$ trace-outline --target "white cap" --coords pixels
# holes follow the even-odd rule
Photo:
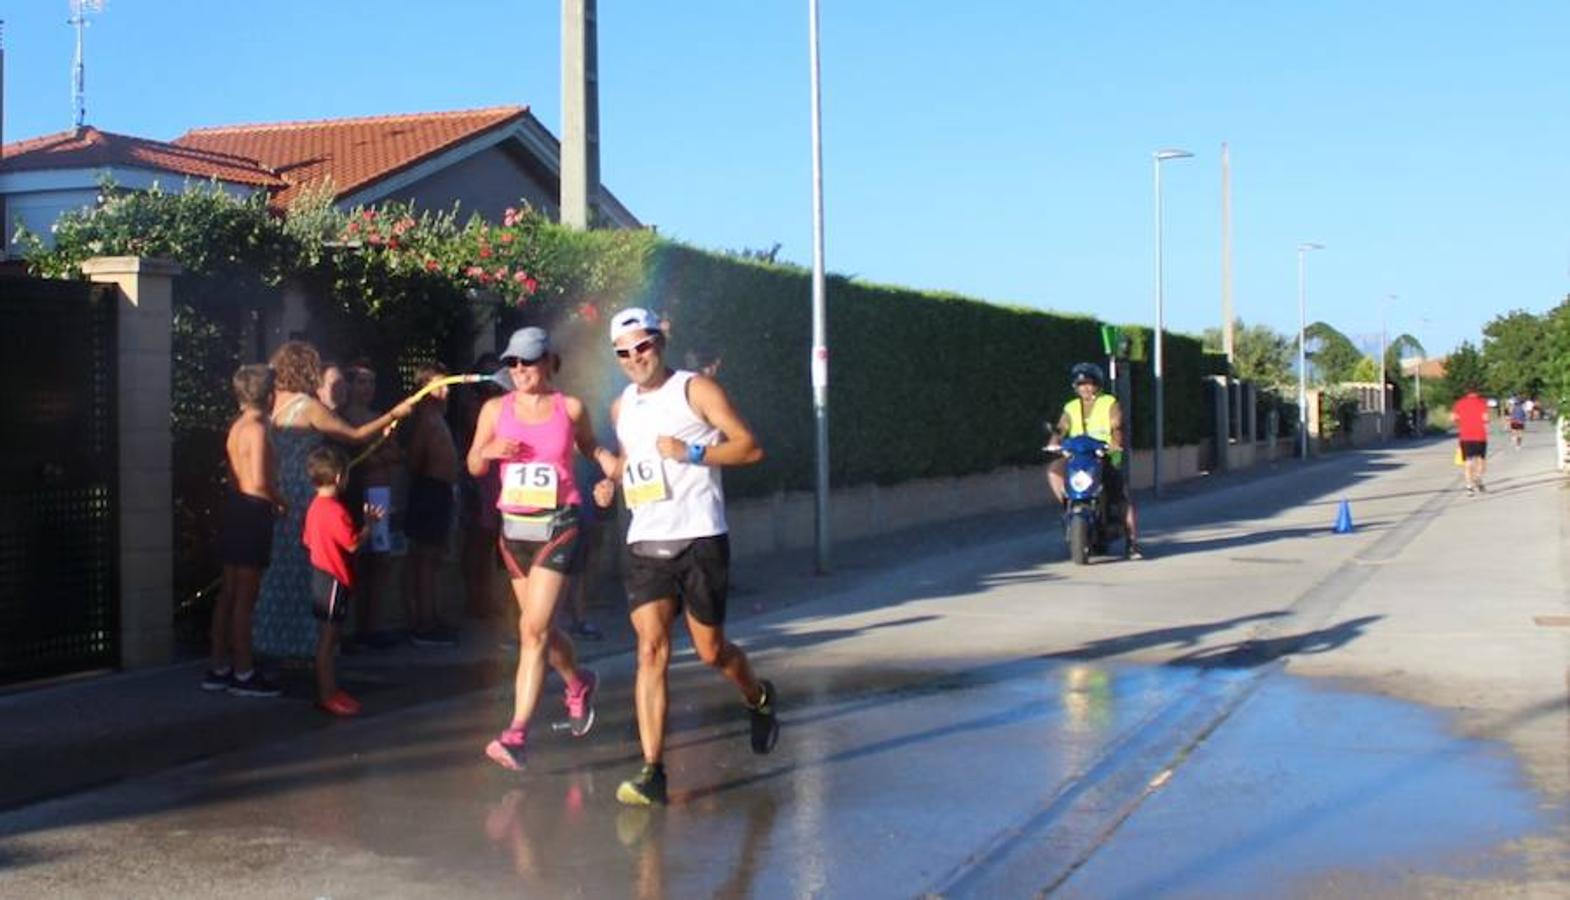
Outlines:
[[[611,317],[610,338],[613,343],[623,335],[635,331],[662,332],[660,319],[647,309],[634,307],[623,310]]]

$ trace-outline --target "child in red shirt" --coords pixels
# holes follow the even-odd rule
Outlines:
[[[335,715],[352,716],[360,712],[360,704],[336,685],[333,657],[338,638],[339,625],[345,620],[354,580],[350,556],[369,535],[376,522],[384,517],[385,509],[366,503],[364,525],[357,532],[347,509],[338,498],[344,484],[347,466],[341,453],[332,446],[321,446],[310,452],[306,461],[307,472],[315,488],[316,495],[306,513],[302,538],[314,569],[312,580],[313,613],[319,624],[315,663],[319,708]]]

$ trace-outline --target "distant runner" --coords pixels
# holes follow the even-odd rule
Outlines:
[[[1457,400],[1452,409],[1452,420],[1458,430],[1459,446],[1463,460],[1466,489],[1469,494],[1486,490],[1483,481],[1486,465],[1489,411],[1486,401],[1473,389],[1469,389],[1465,395]]]

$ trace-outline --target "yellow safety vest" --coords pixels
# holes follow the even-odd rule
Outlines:
[[[1094,399],[1088,423],[1084,419],[1081,400],[1076,397],[1065,403],[1064,411],[1070,422],[1069,436],[1084,434],[1110,444],[1112,437],[1112,421],[1111,412],[1117,398],[1103,392]]]

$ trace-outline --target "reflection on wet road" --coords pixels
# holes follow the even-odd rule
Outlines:
[[[1395,865],[1441,860],[1451,851],[1520,836],[1538,824],[1531,796],[1516,788],[1512,763],[1495,748],[1448,737],[1438,716],[1389,701],[1308,688],[1284,677],[1242,696],[1257,676],[1232,670],[1029,660],[930,674],[908,669],[791,682],[786,739],[771,757],[750,756],[739,711],[705,671],[680,672],[674,696],[698,702],[674,710],[671,807],[661,810],[620,808],[613,787],[635,764],[624,693],[607,692],[601,728],[581,744],[563,736],[541,741],[527,772],[517,776],[485,765],[478,751],[498,698],[474,697],[331,733],[272,752],[234,757],[103,793],[24,810],[0,820],[1,844],[16,862],[1,880],[34,894],[137,860],[161,859],[156,881],[104,880],[139,893],[230,873],[257,896],[305,889],[315,896],[360,895],[387,889],[399,896],[478,895],[687,897],[910,896],[930,889],[967,897],[1030,894],[1073,874],[1063,886],[1094,885],[1085,895],[1227,888],[1247,896],[1299,870],[1333,859]],[[1111,848],[1085,858],[1122,806],[1137,800],[1214,710],[1241,697],[1245,708],[1200,749]],[[1196,831],[1161,812],[1214,808],[1214,827]],[[1309,794],[1281,792],[1309,770],[1337,773]]]

